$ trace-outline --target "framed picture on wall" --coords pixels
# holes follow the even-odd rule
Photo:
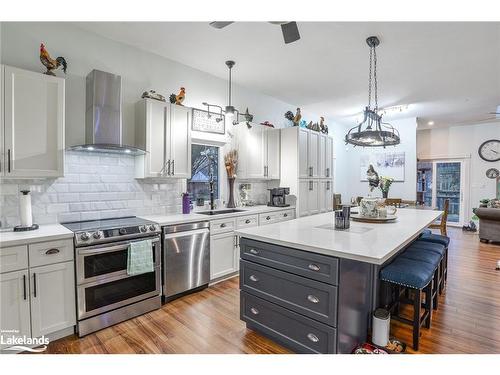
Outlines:
[[[375,171],[381,176],[386,177],[390,177],[397,181],[403,182],[405,179],[405,152],[385,152],[383,153],[374,153],[361,155],[360,160],[360,177],[361,181],[367,181],[367,175],[366,173],[370,164],[374,167]]]
[[[192,130],[196,131],[219,134],[225,134],[225,115],[218,113],[210,112],[206,110],[198,109],[193,109],[192,124]]]

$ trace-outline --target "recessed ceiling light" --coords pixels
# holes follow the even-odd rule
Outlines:
[[[434,125],[434,121],[429,121],[427,124],[430,126]]]

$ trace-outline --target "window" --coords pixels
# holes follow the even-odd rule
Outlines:
[[[209,182],[211,177],[213,177],[214,185],[214,199],[219,199],[219,147],[206,145],[192,144],[191,152],[192,174],[191,179],[187,180],[187,189],[193,201],[195,201],[200,198],[206,200],[210,200],[210,193]]]

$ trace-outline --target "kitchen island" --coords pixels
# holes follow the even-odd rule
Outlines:
[[[241,291],[240,306],[240,316],[249,329],[255,330],[298,352],[311,353],[350,353],[356,345],[366,340],[371,312],[378,306],[378,275],[380,267],[389,261],[415,239],[424,228],[441,216],[441,211],[410,209],[400,209],[397,214],[398,218],[395,222],[382,224],[357,222],[352,221],[350,229],[339,231],[333,229],[333,215],[329,213],[306,217],[267,226],[237,230],[236,234],[240,236],[240,287]]]

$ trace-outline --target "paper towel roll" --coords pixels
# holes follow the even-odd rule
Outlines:
[[[32,216],[31,195],[29,190],[23,190],[21,191],[22,195],[20,197],[20,212],[21,226],[26,227],[30,227],[33,225]]]

